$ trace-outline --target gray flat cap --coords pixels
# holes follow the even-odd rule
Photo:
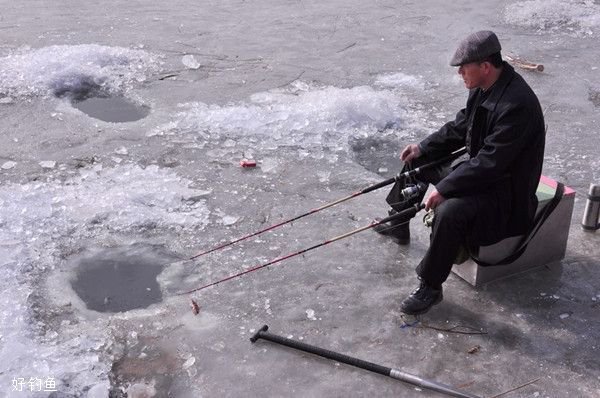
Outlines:
[[[459,45],[450,63],[451,66],[459,66],[467,63],[480,61],[493,54],[501,51],[501,45],[496,35],[490,31],[478,31],[467,36]]]

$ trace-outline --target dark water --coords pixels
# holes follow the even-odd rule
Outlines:
[[[108,122],[118,123],[135,121],[144,118],[149,114],[150,108],[145,106],[136,104],[125,98],[117,96],[118,97],[91,97],[80,100],[74,100],[72,103],[73,106],[91,117]]]
[[[156,277],[162,270],[165,264],[175,261],[175,257],[162,248],[155,246],[130,246],[107,249],[75,259],[76,276],[71,282],[73,288],[89,309],[101,312],[122,312],[134,309],[147,307],[162,300],[162,295]]]

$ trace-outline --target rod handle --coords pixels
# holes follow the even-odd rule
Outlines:
[[[384,218],[379,221],[378,224],[382,224],[391,221],[400,219],[400,221],[407,220],[413,217],[421,210],[425,208],[425,206],[423,203],[419,203],[397,213]]]

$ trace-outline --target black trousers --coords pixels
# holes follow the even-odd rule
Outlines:
[[[500,241],[507,236],[507,223],[510,212],[511,196],[509,184],[496,184],[484,192],[461,197],[449,198],[436,207],[434,220],[430,237],[430,245],[425,255],[416,269],[417,275],[431,286],[439,286],[447,279],[461,246],[473,249]],[[400,191],[404,188],[404,184],[394,184],[386,200],[394,210],[399,211],[423,200],[425,191],[419,197],[407,202],[403,200]],[[425,170],[417,176],[416,181],[434,185],[451,172],[450,163],[434,169]],[[421,157],[412,162],[412,167],[417,167],[430,161],[425,158]],[[408,167],[406,164],[403,171]]]

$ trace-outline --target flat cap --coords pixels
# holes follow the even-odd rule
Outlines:
[[[501,51],[501,46],[496,34],[491,31],[478,31],[467,36],[459,45],[450,63],[451,66],[459,66],[467,63],[480,61],[493,54]]]

